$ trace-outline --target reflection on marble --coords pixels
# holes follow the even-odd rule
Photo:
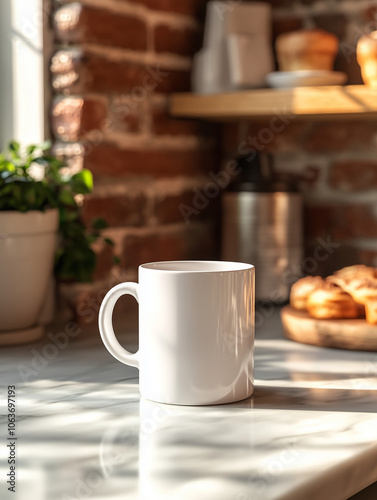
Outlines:
[[[18,482],[16,495],[7,492],[4,482],[0,483],[0,498],[23,500],[135,499],[262,500],[345,499],[377,479],[377,354],[324,349],[292,343],[282,338],[279,323],[274,315],[257,330],[255,374],[256,390],[252,398],[233,405],[205,407],[183,407],[163,405],[140,399],[138,389],[138,372],[113,360],[99,341],[98,335],[86,336],[73,340],[50,361],[26,379],[20,367],[30,367],[35,354],[42,351],[44,343],[1,350],[1,393],[6,396],[6,385],[17,385],[17,462]],[[1,446],[0,471],[2,480],[7,472],[6,450]],[[7,429],[4,415],[1,419],[1,429]]]

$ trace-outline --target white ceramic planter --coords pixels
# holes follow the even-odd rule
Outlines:
[[[34,340],[43,334],[43,328],[38,325],[39,317],[42,309],[50,279],[52,274],[58,227],[58,210],[54,209],[45,212],[33,211],[22,213],[10,211],[0,212],[0,343],[17,343]]]

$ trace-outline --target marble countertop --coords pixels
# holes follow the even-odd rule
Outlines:
[[[326,349],[297,344],[283,339],[278,310],[261,312],[258,322],[255,355],[256,391],[251,399],[232,405],[205,407],[182,407],[161,405],[139,399],[138,371],[115,362],[103,346],[96,331],[81,333],[74,338],[62,334],[59,347],[52,348],[52,336],[37,344],[1,349],[1,414],[0,497],[21,500],[125,499],[270,500],[344,500],[377,480],[377,354]],[[16,445],[17,473],[17,495],[7,491],[4,479],[8,471],[6,399],[8,385],[16,385],[17,408]],[[135,335],[121,337],[128,347],[135,342]]]

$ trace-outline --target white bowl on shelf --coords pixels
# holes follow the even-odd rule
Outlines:
[[[276,88],[289,88],[296,87],[315,86],[338,85],[343,85],[347,80],[347,75],[342,72],[319,70],[304,70],[300,71],[290,71],[282,72],[278,71],[270,73],[266,76],[266,81],[269,87]]]

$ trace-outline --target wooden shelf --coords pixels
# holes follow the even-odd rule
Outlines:
[[[317,119],[352,118],[377,118],[377,89],[372,89],[363,85],[354,85],[352,86],[336,86],[300,87],[289,89],[262,89],[221,94],[205,95],[186,93],[172,95],[171,100],[170,111],[172,116],[201,119],[213,121],[221,121],[246,119],[253,120],[284,114],[292,117]]]

